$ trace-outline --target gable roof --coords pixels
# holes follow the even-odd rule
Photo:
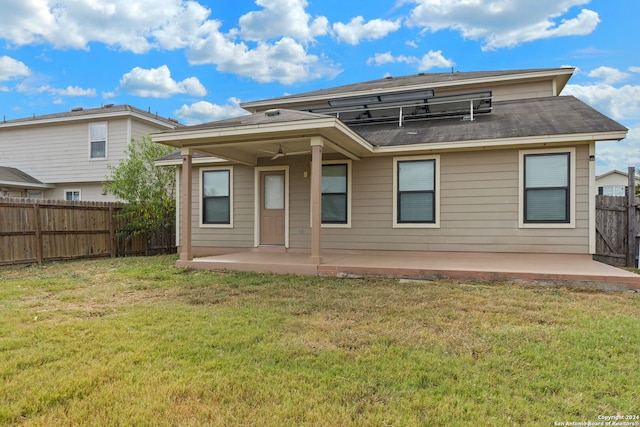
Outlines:
[[[556,83],[556,92],[560,93],[573,73],[575,68],[553,68],[547,69],[511,70],[442,73],[422,73],[415,75],[385,78],[302,93],[257,101],[241,103],[242,107],[248,111],[255,112],[274,106],[285,108],[290,104],[297,104],[303,102],[315,102],[357,96],[362,96],[373,93],[377,94],[426,89],[435,89],[443,87],[451,88],[456,86],[480,84],[490,82],[492,85],[520,80],[543,79],[554,79]]]
[[[628,178],[628,173],[617,170],[612,170],[603,174],[596,176],[596,179],[604,178],[610,175],[617,174]]]
[[[5,128],[23,126],[28,126],[84,120],[91,120],[106,119],[114,117],[122,117],[131,116],[136,117],[144,121],[153,123],[161,127],[171,129],[180,126],[177,120],[169,118],[165,118],[153,113],[139,109],[129,105],[118,105],[108,104],[101,107],[84,109],[85,108],[75,108],[70,111],[22,118],[17,119],[0,121],[0,129]]]

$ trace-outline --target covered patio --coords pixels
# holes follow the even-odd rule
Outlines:
[[[611,291],[640,290],[640,275],[595,261],[588,255],[454,252],[323,251],[323,260],[319,264],[311,260],[308,252],[275,250],[258,248],[254,250],[235,252],[222,255],[201,257],[186,261],[178,261],[178,266],[198,269],[286,274],[338,276],[336,277],[378,276],[422,280],[440,280],[499,281],[518,282],[551,286],[559,285],[576,286]]]

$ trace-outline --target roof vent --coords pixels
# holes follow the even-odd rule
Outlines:
[[[71,109],[71,112],[76,112],[83,111],[83,107],[75,107]]]
[[[276,109],[270,109],[265,111],[265,116],[268,117],[275,117],[280,115],[280,110]]]
[[[110,108],[114,106],[114,105],[115,104],[112,103],[104,105],[104,108]]]

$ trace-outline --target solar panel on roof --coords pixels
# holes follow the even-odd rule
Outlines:
[[[433,90],[429,89],[417,90],[419,91],[402,92],[337,99],[328,101],[330,108],[309,109],[310,112],[334,115],[346,122],[362,122],[397,121],[401,127],[403,121],[452,116],[468,116],[472,121],[475,114],[492,112],[492,92],[488,91],[440,96],[433,96]]]

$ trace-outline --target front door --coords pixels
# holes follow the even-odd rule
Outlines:
[[[260,175],[260,245],[285,245],[285,171],[262,171]]]

